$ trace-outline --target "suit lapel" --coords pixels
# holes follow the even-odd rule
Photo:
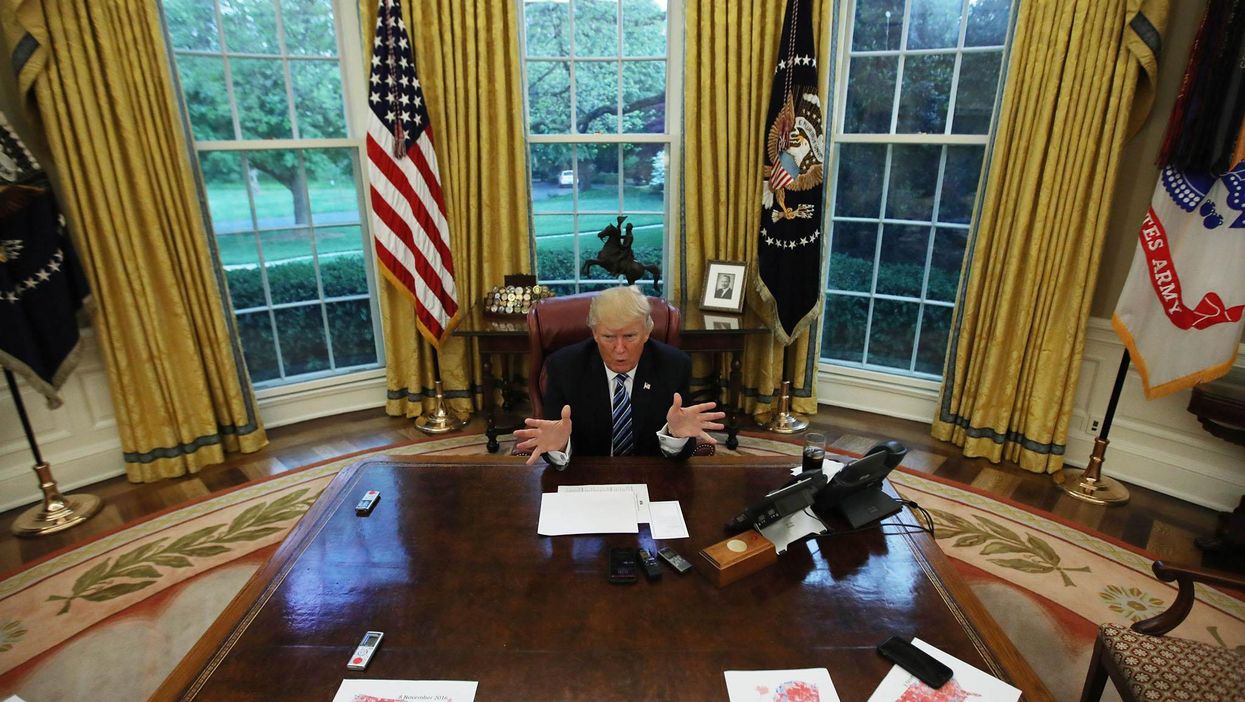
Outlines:
[[[590,437],[594,444],[601,443],[596,452],[609,456],[612,431],[611,408],[612,398],[603,360],[595,343],[591,343],[589,356],[581,379],[588,404],[588,411],[582,419],[588,422],[584,436]],[[576,422],[576,417],[572,416],[572,421]]]
[[[650,344],[646,343],[638,364],[632,390],[633,425],[638,428],[653,426],[659,429],[662,423],[653,424],[656,411],[653,405],[653,394],[651,387],[653,376],[653,355],[650,351]]]

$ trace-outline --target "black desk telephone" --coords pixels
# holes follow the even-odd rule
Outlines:
[[[806,471],[796,476],[785,485],[769,493],[760,501],[737,515],[724,526],[732,533],[754,527],[761,528],[793,513],[811,506],[815,512],[822,516],[836,511],[844,517],[852,527],[856,528],[898,512],[902,505],[881,491],[882,480],[895,467],[899,465],[907,452],[907,448],[893,439],[875,445],[861,458],[846,465],[829,481],[821,470]]]

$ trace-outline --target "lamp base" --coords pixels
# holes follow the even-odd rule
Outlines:
[[[1061,488],[1066,494],[1077,499],[1098,505],[1121,505],[1127,503],[1130,498],[1129,490],[1120,482],[1112,478],[1100,475],[1096,478],[1085,476],[1086,471],[1078,469],[1064,469],[1064,482]]]
[[[32,507],[18,516],[13,523],[11,529],[13,534],[20,537],[36,537],[63,531],[83,522],[96,514],[103,507],[100,497],[88,494],[64,496],[47,504],[40,504]]]

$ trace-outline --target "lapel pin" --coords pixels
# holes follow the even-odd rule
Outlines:
[[[651,389],[651,387],[650,383],[646,382],[643,385],[643,389],[647,390]]]

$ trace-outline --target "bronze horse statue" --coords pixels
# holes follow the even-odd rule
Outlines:
[[[624,235],[619,229],[627,217],[619,216],[616,224],[609,224],[597,234],[603,245],[596,257],[585,261],[581,269],[581,276],[587,277],[593,265],[600,266],[607,273],[615,276],[620,275],[626,277],[628,284],[633,285],[646,271],[652,274],[656,290],[659,294],[661,290],[660,278],[661,272],[659,266],[643,264],[635,260],[632,245],[634,239],[632,223],[626,223]]]

